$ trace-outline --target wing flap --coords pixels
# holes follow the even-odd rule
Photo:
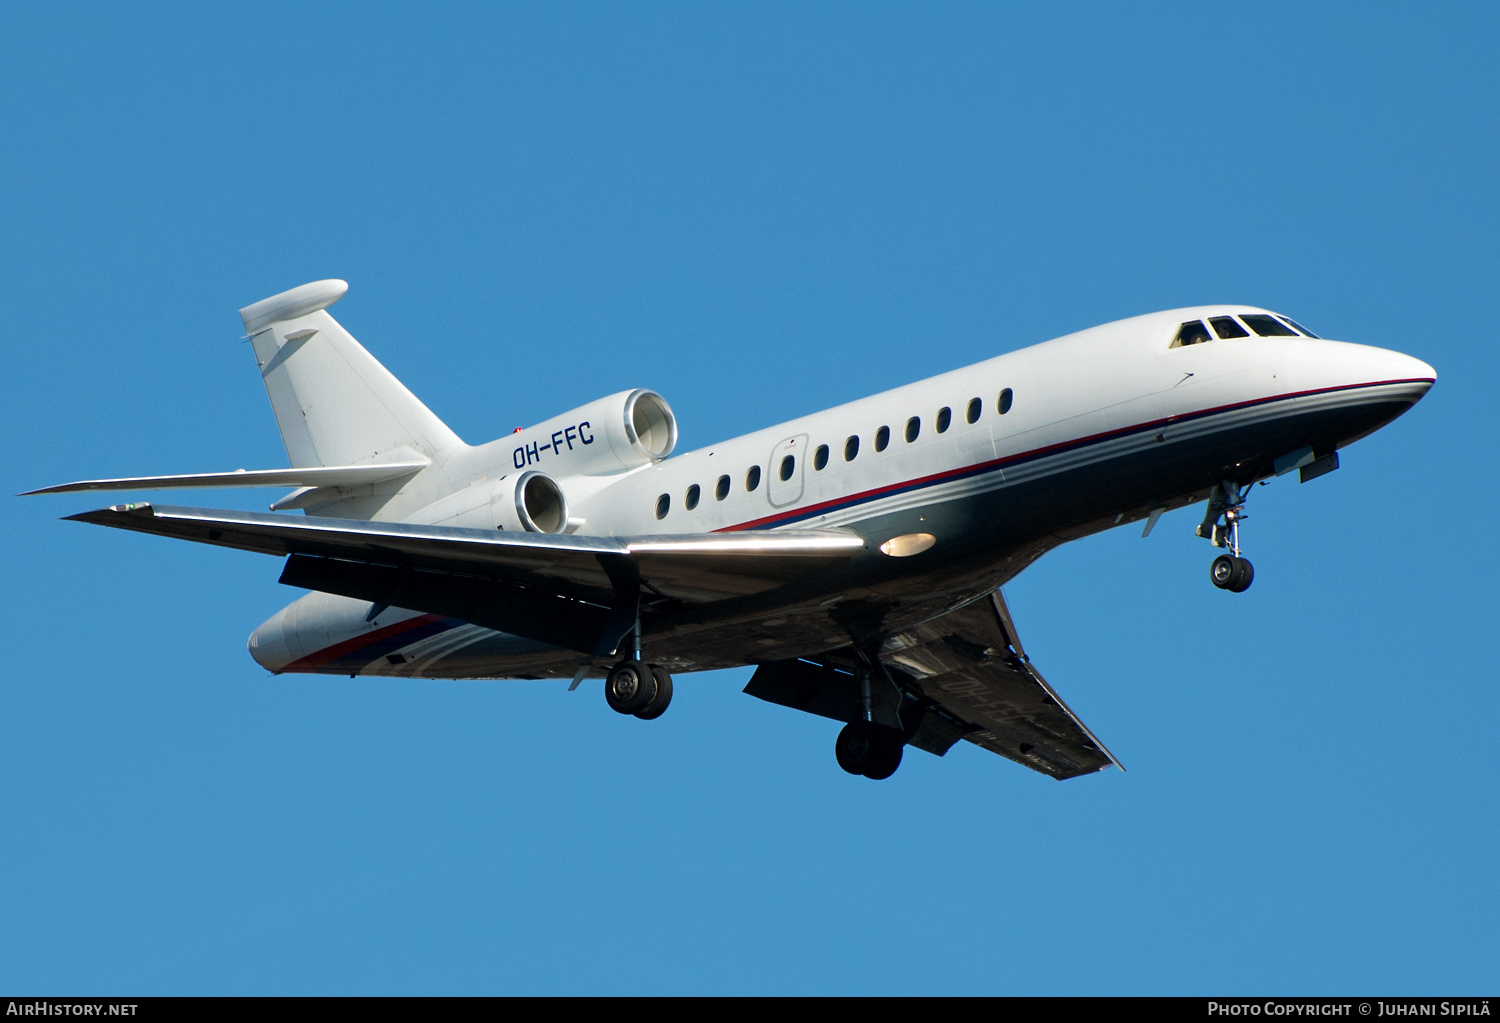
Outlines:
[[[1057,694],[1026,657],[998,589],[985,598],[891,637],[881,649],[881,660],[908,678],[911,685],[949,714],[976,727],[962,736],[965,740],[1060,780],[1121,765]]]
[[[279,581],[284,584],[370,601],[373,613],[390,605],[459,619],[469,623],[585,653],[594,652],[610,618],[610,608],[518,583],[487,577],[380,565],[295,554],[288,557]]]
[[[960,738],[1059,780],[1096,772],[1112,764],[1124,769],[1032,666],[1021,646],[998,589],[982,599],[888,637],[879,649],[879,665],[896,686],[871,685],[871,712],[877,722],[903,729],[907,744],[942,757]],[[850,646],[806,660],[762,662],[743,691],[760,699],[848,723],[863,714],[859,675],[861,659]]]

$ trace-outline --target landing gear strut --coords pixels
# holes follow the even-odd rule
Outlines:
[[[639,582],[635,579],[624,595],[625,603],[618,610],[633,616],[633,624],[617,644],[612,640],[606,645],[619,651],[619,645],[629,644],[621,651],[627,655],[608,672],[605,682],[606,701],[613,710],[645,720],[655,719],[665,712],[673,696],[673,683],[670,674],[659,665],[645,663],[642,659]],[[584,672],[580,669],[579,680]]]
[[[874,722],[874,704],[871,691],[871,666],[863,658],[857,669],[861,710],[861,717],[845,726],[840,732],[835,743],[835,756],[840,767],[848,773],[878,780],[889,778],[901,764],[906,738],[901,730]]]
[[[1239,540],[1239,524],[1247,516],[1243,509],[1251,485],[1241,487],[1237,482],[1226,480],[1214,487],[1210,495],[1205,521],[1197,528],[1197,535],[1210,539],[1215,546],[1227,549],[1229,553],[1215,557],[1210,570],[1211,580],[1216,587],[1234,592],[1244,592],[1254,580],[1254,569],[1249,560],[1241,556]]]

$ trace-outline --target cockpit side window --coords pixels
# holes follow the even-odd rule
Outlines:
[[[1242,314],[1241,319],[1257,334],[1264,337],[1287,336],[1296,336],[1295,332],[1270,315],[1256,314]]]
[[[1202,343],[1211,340],[1211,336],[1201,320],[1194,320],[1182,324],[1170,347],[1180,347]]]
[[[1240,338],[1249,336],[1248,332],[1235,320],[1228,316],[1211,318],[1209,322],[1220,339]]]
[[[1278,318],[1291,326],[1301,333],[1311,338],[1320,339],[1320,337],[1289,317],[1278,314]]]

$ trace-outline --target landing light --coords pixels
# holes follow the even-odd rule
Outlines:
[[[880,546],[881,552],[892,557],[907,557],[921,553],[931,548],[937,540],[933,534],[923,532],[901,535],[888,540]]]

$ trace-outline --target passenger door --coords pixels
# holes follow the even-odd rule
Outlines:
[[[783,440],[773,450],[768,466],[768,484],[767,493],[771,506],[780,508],[794,503],[802,497],[805,462],[808,455],[808,435],[803,434]]]

